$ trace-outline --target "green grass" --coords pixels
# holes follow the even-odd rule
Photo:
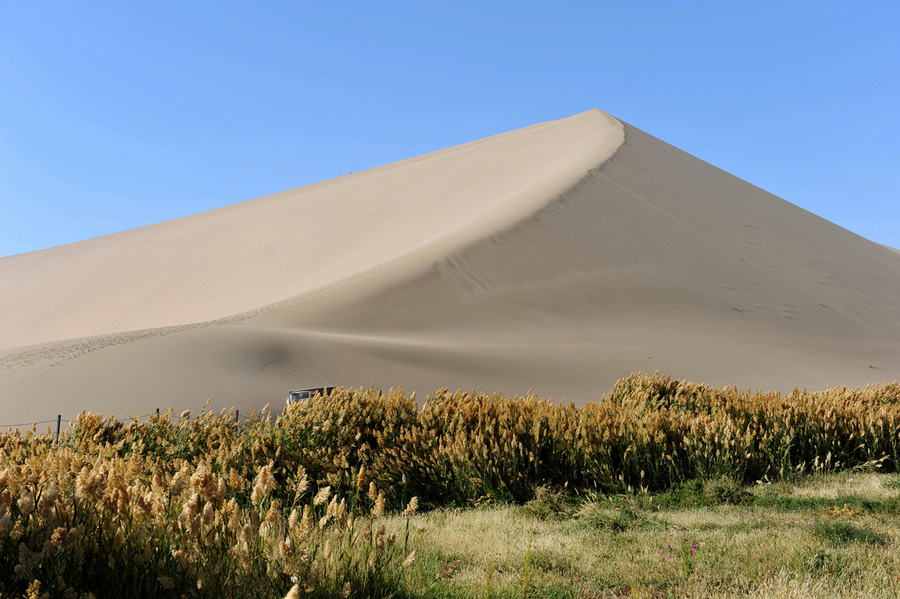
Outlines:
[[[897,597],[900,592],[900,558],[896,549],[900,527],[894,508],[897,499],[896,476],[868,473],[799,476],[793,483],[751,486],[718,493],[718,481],[693,481],[665,494],[584,495],[571,498],[542,488],[526,506],[497,505],[466,509],[436,510],[426,515],[428,525],[417,546],[428,568],[420,575],[423,581],[450,561],[460,564],[458,574],[429,588],[404,588],[412,597],[569,597],[574,598],[673,597],[722,598],[728,597],[857,598]],[[845,495],[834,491],[853,487],[859,494]],[[529,581],[527,593],[522,591],[527,566]]]
[[[840,546],[852,543],[859,543],[877,546],[885,546],[889,544],[891,538],[885,534],[879,533],[865,527],[860,527],[848,521],[839,521],[835,522],[825,521],[817,521],[812,530],[813,534],[820,539],[828,541],[836,546]]]

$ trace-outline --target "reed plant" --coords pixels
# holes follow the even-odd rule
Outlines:
[[[354,487],[341,496],[322,484],[313,493],[302,465],[287,473],[276,449],[267,460],[268,419],[255,419],[242,432],[229,414],[154,418],[138,425],[82,413],[73,431],[55,445],[51,435],[35,435],[34,430],[0,436],[0,597],[280,597],[292,592],[295,597],[375,597],[396,595],[409,556],[397,533],[384,528],[385,497],[361,467],[355,472]],[[262,464],[249,476],[240,474],[253,462]],[[416,515],[416,501],[406,507],[408,519]]]

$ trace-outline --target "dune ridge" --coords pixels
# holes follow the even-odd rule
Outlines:
[[[0,358],[0,384],[7,400],[0,405],[0,423],[31,419],[50,411],[150,412],[155,407],[197,408],[210,396],[214,406],[236,406],[244,412],[281,399],[288,388],[322,384],[393,387],[426,393],[445,387],[566,398],[581,403],[599,398],[628,373],[657,371],[709,384],[783,390],[894,381],[900,376],[900,256],[716,168],[598,110],[192,217],[178,226],[226,237],[251,213],[265,213],[245,234],[255,245],[234,249],[235,255],[252,257],[248,271],[225,258],[213,272],[241,271],[222,284],[147,297],[150,315],[96,317],[79,329],[71,321],[21,328],[16,339],[32,340],[30,347],[12,347],[5,331]],[[292,235],[270,239],[272,205],[297,203],[303,194],[313,198],[302,208],[321,211],[328,223],[345,214],[360,196],[364,208],[354,222],[375,226],[375,232],[363,230],[354,247],[302,245],[291,250],[306,262],[294,267],[279,250]],[[139,243],[141,228],[121,235],[54,249],[43,256],[26,255],[11,269],[0,259],[0,273],[49,256],[74,256],[90,265],[90,252],[115,242]],[[25,299],[54,276],[49,266],[43,280],[20,275],[19,284],[4,287],[4,301],[21,312]],[[227,297],[237,282],[257,285],[234,302]],[[85,338],[38,343],[39,339],[81,330]],[[395,234],[421,221],[421,231]],[[200,235],[205,251],[218,244]],[[126,333],[115,328],[149,322]],[[373,217],[383,205],[390,209],[378,220]],[[344,204],[322,202],[342,195]],[[106,304],[87,313],[103,315]]]

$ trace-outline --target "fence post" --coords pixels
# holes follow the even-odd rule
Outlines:
[[[60,430],[61,422],[61,415],[58,415],[57,422],[56,441],[56,445],[58,445],[59,441]]]
[[[236,409],[235,414],[235,418],[236,422],[239,422],[239,409]]]
[[[158,420],[159,417],[159,412],[160,412],[159,408],[156,408],[156,416]]]

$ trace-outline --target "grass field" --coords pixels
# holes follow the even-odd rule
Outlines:
[[[658,376],[632,375],[599,402],[578,409],[537,399],[439,392],[420,405],[401,393],[345,390],[292,407],[277,417],[265,412],[239,424],[232,413],[168,414],[141,422],[84,414],[60,438],[19,430],[0,434],[0,595],[10,597],[895,597],[900,589],[900,560],[897,556],[900,479],[896,473],[900,446],[900,388],[897,384],[786,395],[711,388]]]
[[[424,532],[415,542],[423,566],[409,577],[411,596],[454,597],[699,597],[883,598],[900,596],[900,557],[896,548],[900,535],[900,479],[895,475],[850,472],[841,474],[804,476],[791,483],[762,484],[742,489],[724,481],[703,484],[695,481],[663,495],[641,494],[585,497],[567,501],[558,494],[543,489],[537,499],[523,506],[498,506],[429,512]],[[421,592],[445,564],[458,561],[460,572],[425,592]],[[389,526],[403,524],[391,519]]]

